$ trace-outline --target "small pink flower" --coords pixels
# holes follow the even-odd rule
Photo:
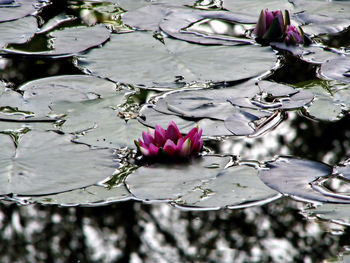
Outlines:
[[[288,44],[302,44],[304,43],[304,39],[303,35],[304,35],[302,30],[300,27],[296,28],[296,27],[292,25],[288,25],[286,29],[286,31],[285,42]]]
[[[175,123],[171,121],[167,129],[165,130],[157,124],[154,130],[149,128],[149,132],[143,132],[142,134],[143,142],[140,138],[135,143],[141,153],[146,157],[155,157],[163,153],[165,153],[167,157],[178,158],[186,158],[197,155],[200,151],[203,145],[203,142],[201,138],[202,130],[195,127],[185,136],[183,137]]]
[[[253,33],[257,38],[268,39],[276,39],[282,37],[283,33],[285,29],[285,23],[283,14],[281,10],[271,11],[267,9],[263,10],[262,10],[260,14],[259,19]]]

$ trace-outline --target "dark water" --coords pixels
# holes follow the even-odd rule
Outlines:
[[[350,232],[348,228],[314,219],[307,219],[297,210],[303,205],[286,198],[264,206],[237,210],[227,210],[198,212],[182,211],[164,204],[149,205],[130,201],[101,207],[87,208],[64,208],[52,206],[28,206],[22,207],[12,204],[1,204],[1,230],[0,240],[1,262],[320,262],[345,250],[344,246],[349,245]]]

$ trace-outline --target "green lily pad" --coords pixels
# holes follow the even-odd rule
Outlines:
[[[12,47],[3,50],[7,53],[24,55],[43,56],[71,56],[78,53],[99,45],[105,42],[109,39],[110,35],[109,30],[105,26],[101,25],[97,25],[90,27],[82,27],[84,26],[77,27],[65,28],[58,30],[53,31],[49,33],[47,47],[42,51],[31,51],[31,45],[27,45]]]
[[[3,108],[0,112],[0,118],[2,119],[28,121],[29,120],[56,120],[59,113],[51,114],[51,105],[55,102],[62,101],[69,102],[86,101],[98,99],[117,94],[115,84],[111,82],[90,76],[82,75],[65,75],[40,79],[29,82],[19,87],[19,91],[23,92],[23,96],[19,93],[5,87],[0,87],[0,108]]]
[[[143,166],[139,168],[133,173],[128,176],[125,180],[127,187],[132,194],[138,199],[146,201],[154,201],[159,200],[170,201],[174,201],[195,188],[200,186],[204,182],[215,178],[222,172],[224,168],[230,161],[230,157],[206,156],[205,157],[193,159],[189,163],[169,164],[156,164],[148,166]]]
[[[38,27],[36,18],[32,16],[28,16],[18,20],[0,23],[0,49],[4,48],[7,44],[14,43],[25,43],[32,37],[33,37]],[[0,21],[3,16],[1,15],[2,9],[0,6]]]
[[[252,16],[256,17],[256,21],[258,20],[261,10],[264,9],[268,8],[270,10],[293,10],[293,5],[291,1],[285,0],[263,0],[249,1],[241,0],[229,1],[225,0],[227,1],[223,1],[223,6],[224,8],[233,12],[239,12],[247,14],[251,14]]]
[[[84,187],[94,184],[111,176],[118,167],[118,163],[110,150],[92,150],[88,146],[71,142],[72,137],[51,132],[47,132],[31,131],[23,136],[20,141],[17,148],[9,136],[5,135],[0,135],[2,148],[0,162],[0,180],[1,184],[0,191],[1,195],[13,194],[22,195],[44,195],[62,192]]]
[[[195,208],[217,208],[228,207],[233,208],[238,205],[244,207],[244,205],[250,205],[254,203],[263,202],[263,200],[270,201],[281,196],[278,193],[265,185],[259,178],[257,169],[249,166],[239,165],[226,169],[218,174],[216,178],[202,183],[199,187],[194,187],[192,191],[183,195],[178,199],[176,201],[177,206],[188,208],[190,207]]]
[[[318,81],[316,82],[305,83],[304,88],[311,92],[315,95],[315,99],[310,106],[306,107],[306,112],[312,117],[321,120],[330,121],[334,121],[339,120],[342,116],[343,107],[339,101],[327,90],[323,87],[321,82]]]
[[[232,45],[253,43],[251,42],[253,41],[245,37],[245,24],[255,24],[255,18],[250,16],[239,13],[234,14],[226,11],[208,11],[198,10],[191,8],[185,8],[182,6],[178,6],[163,4],[153,4],[134,11],[125,13],[122,20],[127,24],[141,30],[149,30],[156,31],[160,29],[172,37],[190,42],[201,44]],[[212,24],[211,31],[207,34],[195,30],[194,26],[196,22]],[[228,27],[227,32],[221,32],[224,24]],[[234,34],[240,26],[243,32],[239,34]],[[206,22],[202,20],[208,19],[210,20]],[[217,23],[218,29],[214,28]],[[207,28],[208,30],[208,26],[203,26]],[[215,21],[212,23],[209,21]]]
[[[319,0],[304,1],[300,0],[293,0],[294,7],[294,11],[296,14],[292,17],[300,24],[304,24],[302,27],[305,32],[311,35],[326,34],[339,32],[347,28],[350,24],[348,17],[350,10],[350,2],[339,2],[333,1],[331,2]]]
[[[4,3],[0,4],[0,22],[14,20],[25,17],[26,16],[34,13],[39,9],[38,2],[39,1],[33,0],[17,0],[13,1],[7,1],[7,3]],[[1,33],[3,31],[1,30],[0,30]]]
[[[327,61],[321,65],[320,72],[321,76],[325,77],[327,79],[335,80],[347,83],[350,83],[350,57],[346,56],[344,57],[338,57]]]
[[[301,107],[311,102],[313,98],[313,94],[303,90],[297,90],[289,86],[265,81],[261,81],[257,83],[253,81],[249,81],[235,86],[219,89],[183,90],[176,92],[171,92],[160,97],[153,108],[144,107],[139,114],[143,117],[139,119],[143,124],[153,127],[157,124],[153,119],[170,121],[171,118],[176,118],[180,123],[187,122],[196,122],[203,130],[203,134],[208,136],[229,135],[225,128],[234,135],[255,136],[259,135],[276,126],[282,121],[284,115],[272,110],[281,109],[292,109]],[[221,127],[217,130],[210,127],[199,125],[203,122],[216,122],[215,127]]]
[[[87,206],[93,206],[102,205],[110,203],[122,201],[126,201],[132,199],[131,195],[123,184],[118,186],[117,186],[110,189],[106,187],[102,186],[95,185],[84,188],[61,193],[53,195],[41,196],[35,197],[31,197],[30,200],[32,202],[43,204],[67,206],[76,206],[80,205]]]
[[[164,44],[154,38],[151,33],[143,32],[135,32],[131,33],[113,36],[112,39],[101,48],[92,50],[88,53],[78,57],[78,65],[87,69],[95,75],[111,79],[117,82],[139,85],[156,86],[160,83],[170,83],[175,82],[180,79],[186,82],[197,81],[232,81],[246,78],[256,76],[263,73],[273,67],[276,59],[274,54],[270,48],[254,46],[239,46],[235,47],[219,46],[209,46],[195,45],[185,42],[166,38]]]
[[[336,223],[348,226],[350,226],[350,206],[347,204],[336,204],[326,203],[328,204],[323,204],[323,205],[316,208],[308,209],[304,211],[308,214],[315,215],[319,218],[323,219],[324,220],[332,221]]]
[[[203,136],[228,136],[233,134],[225,127],[224,121],[220,120],[206,119],[208,118],[200,119],[193,119],[183,118],[176,115],[168,114],[164,114],[154,109],[154,105],[146,104],[140,109],[138,120],[143,124],[149,127],[154,128],[157,124],[163,127],[167,127],[169,125],[170,121],[174,121],[177,125],[182,133],[188,133],[193,127],[197,126],[203,130]]]
[[[318,178],[332,174],[332,169],[328,166],[322,163],[306,160],[288,157],[279,157],[279,158],[266,164],[266,169],[259,170],[259,176],[266,185],[281,193],[303,201],[316,202],[350,203],[350,200],[347,200],[326,196],[315,190],[309,184]]]
[[[119,148],[124,146],[135,147],[134,140],[141,136],[144,126],[134,119],[131,119],[127,121],[118,116],[118,111],[110,107],[121,102],[124,96],[113,96],[108,99],[92,101],[89,103],[67,103],[63,102],[52,105],[53,112],[65,113],[66,117],[62,117],[65,121],[61,128],[63,132],[75,134],[80,133],[74,140],[74,141],[88,144],[93,146]]]

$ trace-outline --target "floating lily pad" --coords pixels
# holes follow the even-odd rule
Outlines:
[[[230,157],[207,156],[197,159],[193,159],[190,163],[172,164],[156,164],[139,168],[133,173],[127,177],[125,182],[130,192],[138,199],[145,201],[174,201],[178,206],[204,208],[211,209],[258,201],[275,197],[279,195],[261,182],[257,175],[257,169],[242,165],[225,168],[230,160]]]
[[[333,94],[328,90],[324,87],[322,81],[313,81],[298,85],[306,89],[314,94],[315,99],[310,106],[306,107],[307,113],[312,117],[320,120],[331,121],[335,121],[341,119],[342,115],[343,108],[341,104],[338,100],[334,98]]]
[[[26,16],[32,14],[36,11],[38,10],[38,1],[34,0],[16,0],[12,1],[8,1],[1,3],[0,4],[0,20],[1,22],[6,21],[15,20]],[[1,30],[0,30],[1,33],[3,31]]]
[[[27,42],[31,37],[33,37],[38,27],[36,17],[29,16],[18,20],[0,23],[0,49],[4,48],[7,44],[14,43],[18,43],[18,44]],[[0,21],[3,16],[1,15],[2,9],[0,5]]]
[[[52,105],[53,112],[65,112],[64,123],[61,127],[62,132],[77,134],[75,133],[81,133],[74,141],[88,144],[94,146],[119,148],[125,146],[134,147],[134,140],[141,136],[144,126],[137,121],[133,119],[126,121],[118,116],[118,111],[110,107],[121,102],[124,96],[114,96],[108,99],[92,101],[89,103],[67,103],[63,102]]]
[[[259,170],[259,176],[266,185],[279,192],[297,199],[300,200],[312,202],[325,202],[346,203],[350,203],[350,201],[326,196],[315,190],[310,185],[310,183],[320,177],[326,176],[332,174],[332,169],[328,166],[322,163],[306,160],[287,157],[280,157],[272,162],[268,162],[265,169]]]
[[[320,72],[320,74],[324,77],[328,79],[335,80],[343,82],[350,83],[350,57],[346,56],[344,57],[340,57],[329,60],[321,65]]]
[[[14,194],[23,195],[44,195],[61,192],[84,187],[91,185],[110,177],[118,166],[118,162],[115,161],[111,150],[92,150],[88,146],[71,142],[72,136],[61,135],[51,132],[44,132],[32,131],[23,136],[17,148],[15,148],[14,144],[9,136],[5,135],[0,135],[2,149],[1,153],[0,178],[1,182],[0,195]]]
[[[191,192],[189,192],[181,196],[175,203],[179,206],[197,208],[220,208],[229,206],[232,207],[236,205],[248,204],[274,199],[280,196],[277,192],[266,186],[257,176],[258,172],[255,168],[243,165],[239,165],[228,168],[222,171],[213,179],[203,183],[199,186],[194,187]]]
[[[339,165],[334,167],[334,171],[337,173],[339,173],[344,177],[349,180],[350,180],[350,159],[347,159],[347,160]]]
[[[246,28],[245,24],[254,24],[257,18],[239,13],[234,14],[226,11],[202,11],[197,9],[161,4],[154,4],[139,9],[132,12],[125,13],[122,20],[127,24],[142,30],[151,30],[155,31],[160,29],[172,37],[191,42],[202,44],[232,45],[253,43],[251,39],[246,38],[245,34]],[[196,21],[201,24],[200,28],[204,28],[209,32],[204,32],[194,28]],[[226,26],[226,31],[221,30]],[[210,21],[203,21],[208,18]],[[209,31],[208,25],[211,25]]]
[[[171,83],[179,79],[179,76],[183,77],[185,82],[197,81],[232,81],[255,76],[261,74],[275,65],[275,55],[269,47],[247,46],[228,47],[226,46],[206,46],[190,44],[186,42],[166,38],[164,44],[154,38],[151,33],[143,32],[134,32],[111,37],[111,41],[107,43],[101,48],[92,50],[87,54],[79,56],[78,61],[78,65],[87,69],[95,75],[108,78],[117,82],[142,85],[155,86],[160,83]]]
[[[116,187],[110,189],[106,187],[100,186],[91,186],[84,188],[61,193],[53,195],[33,197],[30,198],[30,201],[42,204],[58,205],[67,206],[76,206],[80,205],[87,206],[92,206],[101,205],[114,202],[125,201],[132,199],[131,195],[123,184]]]
[[[30,45],[24,45],[19,48],[18,46],[5,49],[6,53],[12,53],[24,55],[45,56],[70,56],[86,50],[90,48],[95,47],[105,42],[109,39],[110,35],[109,30],[105,26],[101,25],[97,25],[90,27],[78,27],[64,28],[60,30],[56,30],[52,32],[48,36],[49,42],[51,42],[47,44],[46,50],[40,51],[32,51]]]
[[[40,79],[29,82],[19,87],[19,91],[23,92],[23,96],[19,93],[5,87],[0,88],[0,106],[1,110],[0,115],[1,119],[17,120],[21,120],[25,121],[30,120],[41,120],[56,119],[59,113],[51,114],[51,107],[54,102],[63,101],[69,102],[86,101],[102,98],[117,94],[115,84],[111,82],[90,76],[82,75],[68,75],[64,76],[57,76]]]
[[[190,192],[195,188],[201,186],[205,182],[213,179],[219,175],[230,161],[230,157],[206,156],[205,157],[193,159],[190,163],[168,164],[156,164],[148,166],[142,166],[124,180],[130,192],[138,199],[146,201],[154,201],[158,200],[173,201]]]
[[[200,127],[203,131],[203,136],[227,136],[232,134],[225,126],[224,121],[219,120],[203,119],[188,119],[182,118],[176,115],[164,114],[154,109],[154,105],[145,105],[140,111],[138,120],[143,124],[150,127],[154,128],[157,124],[163,127],[167,127],[170,121],[174,121],[177,125],[182,133],[188,133],[192,128],[196,126]]]
[[[326,220],[328,220],[341,224],[345,225],[350,226],[350,206],[347,204],[333,204],[329,203],[327,204],[323,204],[323,205],[316,208],[308,209],[304,211],[308,214],[315,215],[319,218]]]
[[[256,17],[256,21],[258,20],[261,10],[264,9],[268,8],[270,10],[279,10],[277,9],[286,10],[293,10],[293,5],[291,1],[285,0],[260,0],[250,1],[240,0],[230,1],[225,0],[227,1],[223,1],[223,7],[233,12],[241,12],[246,14],[250,14],[255,17]]]
[[[186,122],[195,122],[199,125],[203,122],[215,122],[219,130],[204,126],[200,126],[203,130],[203,134],[211,136],[224,135],[228,134],[225,128],[234,135],[255,136],[259,135],[276,126],[283,120],[283,114],[273,110],[280,109],[292,109],[301,107],[313,100],[313,93],[301,90],[297,90],[289,86],[266,81],[262,81],[257,84],[251,80],[242,84],[227,88],[217,89],[207,89],[171,92],[158,99],[154,107],[150,108],[143,108],[140,112],[143,118],[139,118],[141,122],[148,126],[154,127],[157,123],[152,121],[161,119],[167,122],[174,118],[181,123]]]
[[[324,34],[340,32],[349,26],[350,22],[348,18],[348,15],[350,11],[350,3],[345,1],[340,2],[332,1],[332,2],[317,0],[306,1],[298,0],[293,0],[294,7],[294,11],[296,14],[292,17],[300,24],[304,24],[302,27],[305,32],[312,35]]]

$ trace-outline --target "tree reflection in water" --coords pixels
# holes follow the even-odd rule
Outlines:
[[[286,198],[261,207],[256,207],[237,210],[201,211],[183,211],[165,204],[143,204],[139,202],[129,201],[101,207],[69,208],[30,205],[21,207],[14,204],[1,204],[0,262],[7,262],[199,262],[316,262],[337,254],[350,238],[349,231],[345,231],[342,235],[332,235],[330,231],[332,227],[332,223],[320,223],[313,220],[305,220],[297,210],[304,205]]]

